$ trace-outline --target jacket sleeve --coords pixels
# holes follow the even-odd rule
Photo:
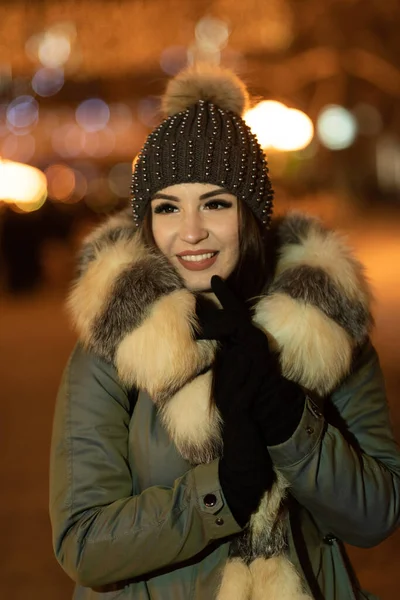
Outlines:
[[[192,468],[174,482],[172,487],[150,487],[138,495],[132,495],[132,479],[128,459],[128,441],[130,410],[127,390],[122,387],[113,367],[85,352],[78,346],[72,356],[61,383],[55,411],[51,453],[50,478],[50,514],[52,526],[54,551],[60,564],[72,579],[85,586],[94,587],[134,578],[181,563],[199,554],[209,543],[240,531],[224,500],[218,478],[218,461]],[[212,493],[215,497],[213,506],[205,506],[204,496]]]
[[[314,402],[308,399],[299,425],[293,436],[285,443],[268,448],[276,467],[289,482],[292,495],[310,512],[324,533],[331,533],[348,543],[362,547],[368,547],[378,544],[391,534],[400,523],[400,452],[392,434],[383,378],[377,355],[369,342],[359,356],[351,374],[331,396],[331,405],[338,418],[332,419],[324,416]]]

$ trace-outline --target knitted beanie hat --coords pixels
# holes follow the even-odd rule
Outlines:
[[[186,69],[169,82],[162,101],[162,106],[165,118],[161,123],[148,137],[135,163],[131,185],[133,214],[137,227],[142,222],[149,202],[155,193],[171,185],[190,182],[209,183],[221,186],[247,204],[265,228],[269,226],[272,212],[273,194],[265,155],[255,136],[242,118],[248,99],[247,91],[242,82],[230,71],[217,67],[197,67]]]

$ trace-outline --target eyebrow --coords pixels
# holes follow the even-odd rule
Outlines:
[[[203,194],[198,198],[201,200],[205,200],[209,198],[213,197],[217,195],[225,194],[229,193],[226,189],[222,188],[214,190],[213,190]],[[157,199],[161,199],[170,200],[178,202],[180,201],[179,197],[171,195],[166,194],[162,192],[159,192],[154,195],[152,199],[153,200]]]

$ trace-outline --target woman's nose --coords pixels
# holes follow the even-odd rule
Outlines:
[[[182,240],[187,242],[193,244],[197,243],[208,237],[208,231],[204,224],[202,216],[197,212],[196,213],[184,215],[182,219],[180,230],[180,236]]]

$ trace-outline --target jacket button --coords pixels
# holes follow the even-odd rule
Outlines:
[[[325,535],[323,539],[323,542],[328,545],[333,545],[337,540],[336,536],[330,533],[326,535]]]
[[[203,499],[203,501],[204,505],[208,508],[211,508],[215,506],[217,502],[217,499],[215,495],[213,494],[206,494]]]
[[[222,526],[224,524],[224,520],[223,519],[219,517],[220,518],[217,518],[215,522],[218,526]]]
[[[307,434],[312,435],[314,433],[314,429],[311,427],[307,427],[306,430]]]

